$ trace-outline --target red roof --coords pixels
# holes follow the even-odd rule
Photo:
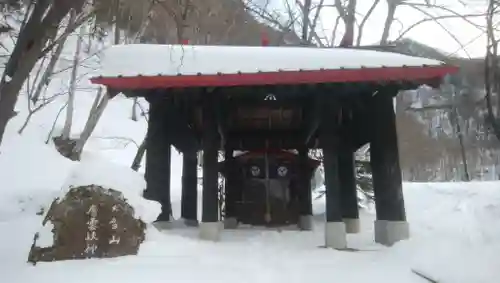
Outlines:
[[[402,81],[433,85],[439,84],[442,78],[448,74],[454,73],[458,71],[458,67],[445,65],[429,66],[422,66],[382,67],[370,68],[325,70],[327,69],[313,70],[285,71],[248,73],[214,74],[183,75],[171,76],[172,75],[146,76],[96,77],[91,79],[91,83],[104,85],[108,87],[122,90],[127,89],[175,88],[192,87],[219,87],[242,86],[272,85],[285,84],[307,84],[334,83],[379,82]]]

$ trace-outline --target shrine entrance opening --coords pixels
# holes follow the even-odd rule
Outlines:
[[[299,225],[301,202],[305,202],[301,206],[311,206],[310,196],[311,186],[301,186],[301,170],[298,155],[294,152],[282,150],[268,150],[266,151],[248,151],[233,158],[233,162],[224,161],[220,163],[222,173],[227,180],[225,189],[226,195],[225,204],[228,209],[224,216],[238,223],[259,226],[275,227],[293,225]],[[305,171],[306,173],[304,183],[311,179],[313,172],[319,165],[319,161],[309,158]],[[231,221],[225,221],[230,226]]]

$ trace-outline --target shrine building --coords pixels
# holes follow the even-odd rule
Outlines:
[[[354,164],[354,151],[369,142],[376,212],[375,241],[387,245],[409,238],[409,226],[406,220],[393,99],[401,90],[414,89],[423,84],[437,88],[445,75],[457,72],[457,68],[438,61],[388,52],[349,48],[265,47],[168,45],[130,44],[110,47],[104,52],[99,76],[92,78],[92,82],[106,87],[110,96],[122,93],[128,97],[144,97],[149,103],[145,177],[147,184],[145,197],[159,201],[163,206],[159,221],[171,221],[170,170],[172,145],[183,154],[181,216],[187,224],[198,226],[200,238],[217,241],[222,229],[236,229],[239,225],[274,226],[296,225],[303,230],[312,230],[311,176],[320,162],[307,156],[310,149],[322,149],[326,191],[325,246],[343,250],[348,246],[346,234],[359,232],[359,219]],[[202,150],[202,196],[201,219],[197,219],[197,157]],[[224,187],[219,189],[219,173],[224,179]],[[219,153],[225,157],[219,162]]]

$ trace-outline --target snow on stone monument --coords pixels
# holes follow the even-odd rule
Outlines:
[[[53,243],[49,247],[44,243],[38,244],[40,233],[36,236],[29,255],[29,262],[64,260],[71,259],[98,258],[113,257],[137,254],[140,244],[144,241],[146,224],[142,220],[134,218],[134,209],[126,201],[120,192],[94,185],[71,188],[64,198],[53,202],[45,217],[43,225],[52,225]]]
[[[123,168],[104,162],[82,162],[70,177],[67,184],[63,187],[65,193],[53,201],[42,222],[42,229],[36,233],[27,261],[34,263],[41,261],[53,261],[75,259],[98,258],[106,258],[137,254],[141,243],[145,240],[147,223],[153,222],[161,210],[158,203],[143,199],[139,196],[144,184],[142,176],[127,168]]]

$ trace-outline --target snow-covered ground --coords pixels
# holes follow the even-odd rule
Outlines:
[[[444,283],[468,283],[499,282],[500,271],[497,267],[500,257],[500,182],[424,184],[405,184],[404,190],[408,217],[411,227],[412,238],[389,248],[373,244],[373,211],[362,211],[362,233],[348,236],[348,247],[360,250],[344,252],[322,248],[324,240],[322,217],[324,206],[321,200],[315,201],[316,224],[312,232],[243,229],[235,231],[224,231],[220,242],[216,243],[199,241],[195,229],[178,229],[160,232],[150,225],[146,241],[141,247],[139,255],[112,259],[40,263],[34,267],[26,262],[35,231],[40,228],[42,216],[36,215],[43,207],[47,207],[55,196],[59,196],[64,185],[71,177],[78,164],[61,157],[50,143],[44,144],[60,109],[65,103],[66,96],[62,96],[35,114],[22,136],[16,134],[27,114],[27,97],[21,94],[16,110],[21,111],[10,123],[0,150],[0,266],[1,282],[17,283],[32,282],[132,283],[179,282],[273,282],[371,282],[428,282],[411,271],[417,271]],[[142,186],[141,175],[128,169],[137,149],[146,132],[146,123],[142,118],[137,122],[130,120],[132,101],[119,96],[111,101],[87,146],[82,157],[86,170],[91,170],[107,181],[117,180],[120,184]],[[76,96],[73,135],[82,130],[95,94],[83,76]],[[173,150],[172,163],[172,190],[174,216],[179,217],[180,183],[182,167],[182,157]],[[67,74],[55,78],[47,92],[55,93],[67,90],[68,78]],[[64,111],[55,125],[53,136],[57,136],[63,125]],[[68,57],[74,48],[70,43],[67,52]]]
[[[140,255],[114,259],[43,263],[33,266],[26,262],[33,235],[40,228],[41,217],[35,214],[57,195],[77,164],[60,156],[52,146],[44,143],[58,109],[65,101],[57,101],[36,115],[22,136],[15,133],[24,119],[25,97],[21,97],[17,109],[22,111],[10,124],[0,158],[1,197],[0,202],[0,270],[3,282],[86,282],[199,282],[370,282],[426,282],[411,271],[415,270],[442,282],[498,282],[500,271],[496,266],[500,257],[500,183],[494,182],[427,184],[405,184],[405,197],[412,238],[389,249],[373,243],[373,212],[367,211],[362,212],[362,233],[348,236],[349,247],[361,251],[343,252],[322,248],[324,242],[321,215],[324,205],[320,199],[315,202],[316,221],[314,232],[252,230],[224,231],[221,243],[198,241],[196,230],[180,229],[160,233],[153,227],[148,228],[147,241],[141,246]],[[137,148],[132,144],[125,145],[118,137],[142,141],[146,123],[129,120],[131,101],[119,97],[111,102],[83,157],[84,162],[97,162],[101,168],[112,167],[108,162],[117,164],[116,170],[103,169],[101,174],[105,175],[114,170],[121,174],[109,176],[124,181],[128,171],[133,181],[139,174],[127,169]],[[179,215],[181,156],[174,153],[172,169],[174,177],[172,181],[175,215]],[[77,98],[76,128],[81,130],[92,100],[92,95],[81,93]],[[60,127],[62,121],[56,127],[56,132]]]

